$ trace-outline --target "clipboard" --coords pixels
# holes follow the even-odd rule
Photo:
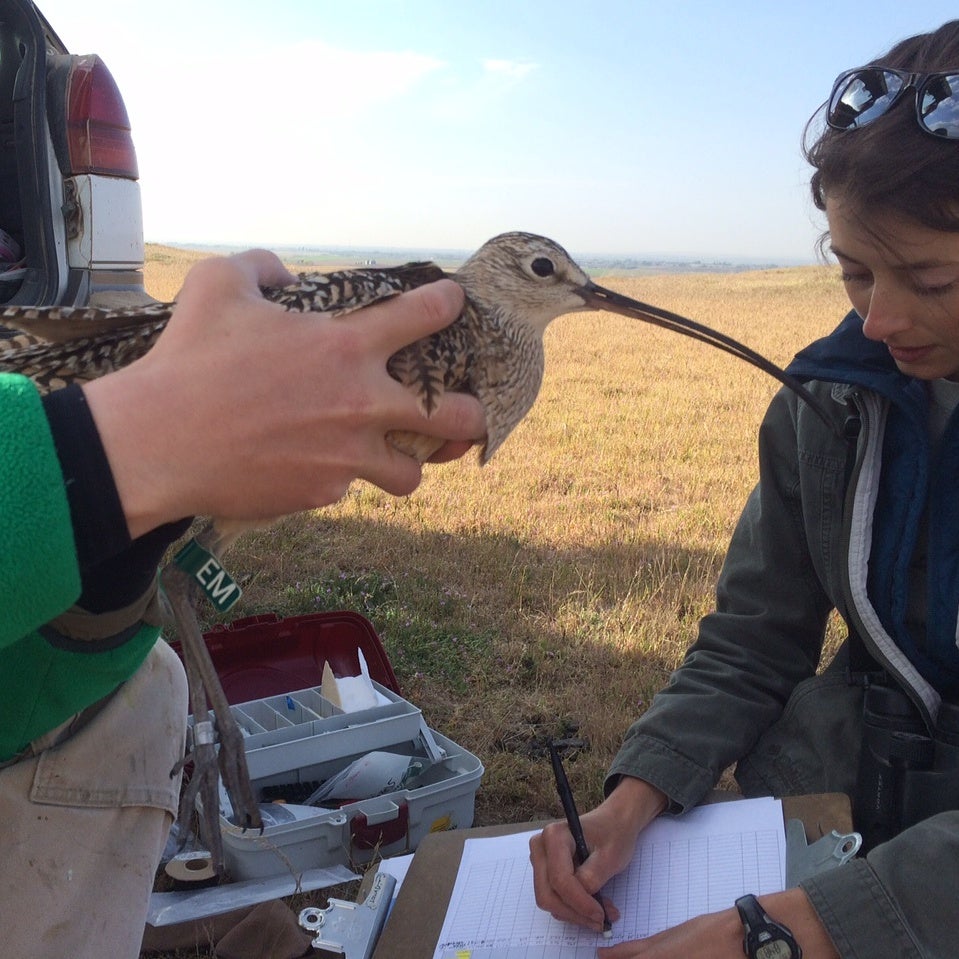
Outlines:
[[[431,834],[423,839],[417,849],[392,911],[371,959],[432,959],[442,929],[466,840],[473,838],[493,837],[543,828],[549,820],[482,827]],[[839,792],[782,798],[784,820],[799,819],[804,825],[807,843],[814,842],[835,830],[843,834],[853,830],[849,797]],[[739,799],[738,794],[716,794],[712,798],[717,801]]]

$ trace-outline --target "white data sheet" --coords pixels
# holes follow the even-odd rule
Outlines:
[[[785,878],[785,836],[781,802],[771,799],[731,801],[701,806],[680,817],[661,816],[641,835],[631,867],[608,883],[603,894],[618,906],[622,917],[613,924],[613,939],[553,919],[535,906],[528,844],[531,833],[467,840],[454,889],[434,959],[595,959],[596,947],[648,936],[699,915],[731,907],[737,897],[747,893],[763,894],[783,890]]]

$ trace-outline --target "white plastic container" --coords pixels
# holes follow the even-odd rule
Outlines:
[[[404,788],[301,818],[278,816],[261,831],[241,829],[230,821],[232,811],[221,785],[220,823],[226,867],[233,880],[255,879],[337,864],[358,865],[375,858],[412,852],[427,833],[472,826],[475,797],[484,769],[479,759],[449,739],[428,728],[419,709],[378,683],[373,683],[384,705],[345,714],[322,696],[317,687],[232,706],[231,711],[243,731],[251,783],[258,801],[266,802],[289,786],[291,803],[303,802],[303,785],[323,782],[369,752],[384,751],[422,760],[426,770]]]

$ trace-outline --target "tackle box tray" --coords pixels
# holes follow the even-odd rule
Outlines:
[[[348,755],[387,748],[397,743],[414,740],[423,734],[425,723],[419,709],[375,681],[373,685],[381,704],[347,713],[322,696],[320,686],[233,705],[229,707],[243,735],[250,778],[263,777],[302,766],[315,765],[318,754],[333,760]]]

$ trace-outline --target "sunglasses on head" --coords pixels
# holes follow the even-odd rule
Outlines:
[[[861,67],[843,72],[836,80],[828,103],[827,122],[830,127],[839,130],[851,130],[865,126],[888,112],[909,89],[915,90],[915,115],[919,127],[928,134],[945,139],[959,139],[959,72],[935,73],[914,73],[885,67]]]

